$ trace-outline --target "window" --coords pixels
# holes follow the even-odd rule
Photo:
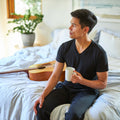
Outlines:
[[[7,12],[8,16],[7,14],[8,18],[16,18],[16,16],[15,15],[11,15],[11,13],[14,13],[23,15],[27,9],[30,9],[32,14],[38,13],[42,13],[42,0],[7,0]]]

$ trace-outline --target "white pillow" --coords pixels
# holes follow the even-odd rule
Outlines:
[[[119,72],[120,75],[120,59],[117,59],[113,57],[109,56],[108,57],[108,61],[109,67],[109,71],[114,72]]]
[[[61,44],[67,41],[68,41],[72,39],[69,37],[69,29],[57,29],[59,30],[55,30],[53,34],[53,39],[52,46],[54,49],[58,49]]]
[[[99,40],[99,44],[104,48],[108,55],[110,55],[112,57],[119,58],[120,60],[120,37],[113,35],[104,31],[101,31]]]

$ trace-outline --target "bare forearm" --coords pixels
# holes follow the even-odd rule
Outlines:
[[[42,95],[45,97],[51,92],[58,82],[62,72],[64,65],[63,63],[60,63],[56,61],[54,70],[53,71],[53,72],[48,81],[48,83],[43,92]]]
[[[43,91],[43,93],[42,93],[44,96],[45,97],[51,92],[56,85],[59,79],[54,75],[52,75],[49,79],[47,85]]]
[[[84,79],[82,80],[81,80],[80,84],[87,86],[94,89],[104,89],[106,86],[106,82],[105,82],[98,80],[93,80],[95,81],[91,80]]]
[[[79,72],[75,71],[74,70],[75,74],[72,75],[72,77],[71,81],[74,83],[80,83],[78,84],[84,85],[91,88],[98,89],[104,89],[106,87],[107,83],[108,72],[107,71],[105,72],[97,72],[97,75],[98,79],[96,80],[89,80],[84,78]]]

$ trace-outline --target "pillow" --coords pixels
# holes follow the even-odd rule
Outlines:
[[[109,72],[115,72],[119,73],[120,76],[120,59],[117,59],[113,57],[109,56],[108,55],[108,60],[109,68]]]
[[[116,36],[116,37],[120,37],[120,32],[116,32],[105,28],[102,29],[98,29],[98,30],[94,31],[94,35],[92,36],[92,40],[95,41],[97,43],[99,42],[100,35],[101,31],[107,32],[106,33]],[[90,36],[91,36],[91,35]],[[90,38],[91,38],[91,37]]]
[[[61,44],[67,41],[71,40],[71,38],[69,36],[69,29],[58,29],[54,31],[53,36],[52,46],[54,49],[58,49]]]
[[[101,31],[99,41],[99,43],[104,49],[107,53],[109,55],[112,57],[120,59],[120,37],[114,35],[106,32],[105,31]]]
[[[94,42],[98,43],[99,42],[100,32],[102,31],[97,31],[93,39]]]

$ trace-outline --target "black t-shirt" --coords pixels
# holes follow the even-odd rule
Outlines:
[[[62,44],[59,49],[57,55],[56,60],[59,62],[63,63],[65,62],[67,66],[72,67],[74,67],[76,70],[77,71],[85,78],[90,80],[94,80],[98,78],[97,77],[96,72],[103,72],[108,71],[108,62],[107,58],[106,53],[101,46],[97,44],[93,41],[91,43],[81,54],[79,54],[76,48],[75,41],[75,39],[71,40]]]

